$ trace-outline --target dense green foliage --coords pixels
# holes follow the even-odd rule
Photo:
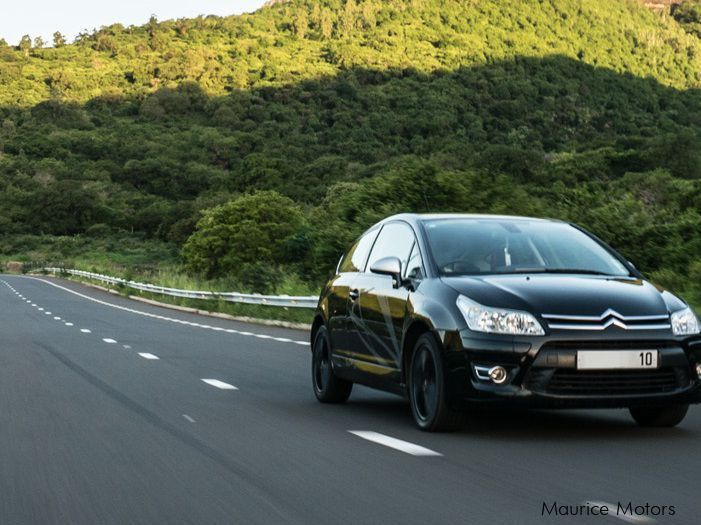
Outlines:
[[[289,198],[272,191],[265,191],[243,196],[207,211],[197,225],[197,230],[188,240],[183,249],[183,256],[189,269],[209,277],[217,277],[229,274],[241,276],[243,283],[259,284],[258,291],[265,291],[278,280],[275,275],[270,273],[270,269],[293,262],[302,254],[294,253],[295,241],[303,231],[305,217],[297,205]]]
[[[701,2],[698,0],[688,0],[672,5],[671,13],[675,20],[680,23],[683,28],[689,33],[693,34],[698,37],[701,37]]]
[[[212,276],[241,272],[257,259],[268,267],[287,264],[314,283],[323,277],[348,242],[373,221],[395,211],[451,210],[546,215],[571,219],[593,229],[660,282],[675,287],[701,303],[701,43],[693,30],[693,6],[681,6],[672,17],[651,12],[634,0],[441,0],[295,0],[245,16],[156,22],[140,27],[109,26],[67,45],[59,33],[52,48],[36,48],[30,39],[17,49],[0,45],[0,230],[11,239],[30,233],[102,240],[130,234],[181,248],[189,268]],[[238,198],[253,191],[273,191],[295,202],[264,194],[295,217],[258,223],[254,245],[243,245],[246,213],[258,214],[261,201]]]

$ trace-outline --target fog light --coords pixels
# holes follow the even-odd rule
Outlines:
[[[696,368],[697,375],[700,379],[701,377],[701,363],[697,363]]]
[[[507,372],[505,368],[501,366],[495,366],[489,370],[489,376],[492,382],[496,384],[503,384],[507,379]]]

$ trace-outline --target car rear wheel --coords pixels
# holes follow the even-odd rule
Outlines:
[[[323,403],[341,403],[346,401],[350,395],[352,389],[353,383],[340,378],[336,376],[331,365],[329,339],[326,327],[321,327],[317,333],[314,343],[312,361],[312,379],[314,392],[318,400]]]
[[[432,334],[428,333],[421,336],[416,343],[412,356],[409,371],[409,396],[413,417],[418,427],[422,430],[433,432],[455,430],[461,427],[464,422],[464,414],[450,408],[446,403],[446,392],[443,365],[438,344]]]
[[[661,407],[635,407],[629,409],[631,415],[638,425],[648,427],[673,427],[679,424],[685,417],[689,407],[688,403],[683,405]]]

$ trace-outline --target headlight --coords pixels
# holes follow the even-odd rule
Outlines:
[[[690,307],[677,311],[671,314],[671,324],[674,335],[692,335],[697,334],[701,331],[701,327],[698,319]]]
[[[456,303],[471,330],[480,332],[513,335],[528,335],[539,336],[545,333],[542,327],[535,317],[527,312],[483,306],[463,296],[459,295]]]

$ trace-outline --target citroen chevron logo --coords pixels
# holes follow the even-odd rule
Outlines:
[[[601,321],[602,320],[608,317],[615,317],[619,319],[624,320],[626,316],[623,316],[614,310],[609,308],[600,316]]]
[[[622,329],[628,329],[627,325],[616,318],[611,318],[603,325],[604,329],[614,325]]]

